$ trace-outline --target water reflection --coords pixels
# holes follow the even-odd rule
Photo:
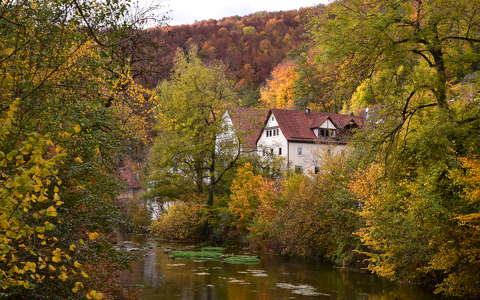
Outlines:
[[[181,245],[164,244],[149,240],[149,246],[154,247],[147,254],[132,265],[132,280],[143,287],[140,300],[253,300],[322,299],[351,300],[428,300],[445,299],[438,297],[434,297],[427,291],[407,285],[394,284],[362,272],[342,270],[327,265],[315,264],[296,259],[289,259],[273,256],[263,256],[261,265],[233,265],[215,261],[206,262],[186,260],[173,260],[163,251],[165,247],[181,248]]]
[[[157,243],[153,241],[149,241],[147,245],[153,249],[153,250],[148,252],[145,256],[143,266],[144,264],[143,271],[144,269],[143,276],[143,284],[150,287],[155,288],[159,286],[160,282],[163,278],[157,265],[157,251],[154,251],[157,247]]]

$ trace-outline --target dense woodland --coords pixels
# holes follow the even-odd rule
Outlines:
[[[171,26],[148,29],[143,34],[145,39],[151,42],[148,55],[152,55],[146,63],[149,64],[148,69],[151,73],[145,72],[138,77],[139,81],[147,87],[152,88],[156,86],[160,80],[168,78],[173,66],[173,62],[177,48],[187,49],[192,45],[197,45],[199,49],[199,56],[206,61],[220,60],[227,66],[228,71],[235,80],[238,88],[256,88],[268,78],[273,68],[288,56],[290,52],[306,42],[308,38],[305,27],[309,16],[320,12],[322,7],[281,12],[260,12],[244,17],[235,16],[217,20],[209,20],[197,22],[191,25]],[[146,71],[145,66],[141,63],[135,66],[140,70]]]

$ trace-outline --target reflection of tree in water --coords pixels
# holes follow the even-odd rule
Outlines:
[[[159,281],[163,281],[163,275],[159,275],[159,271],[157,267],[157,243],[154,241],[149,241],[147,246],[152,248],[153,250],[149,251],[147,255],[144,260],[144,277],[143,275],[145,285],[154,288],[159,286]],[[160,276],[160,280],[159,279]]]

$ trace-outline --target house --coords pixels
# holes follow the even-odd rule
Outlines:
[[[240,151],[243,153],[251,153],[256,152],[256,142],[259,134],[263,128],[266,111],[249,108],[239,107],[228,109],[222,116],[225,129],[225,132],[218,138],[221,140],[232,140],[233,137],[236,141],[240,141]]]
[[[260,156],[273,155],[283,158],[287,168],[294,168],[296,172],[309,172],[318,173],[321,167],[322,160],[322,156],[328,153],[334,154],[343,151],[352,134],[353,129],[362,127],[365,122],[365,118],[340,114],[320,112],[312,112],[309,108],[301,110],[271,109],[268,113],[264,122],[263,128],[256,141],[257,151]]]

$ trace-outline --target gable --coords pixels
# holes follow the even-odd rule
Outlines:
[[[268,117],[268,119],[265,127],[268,128],[273,127],[277,127],[279,126],[277,118],[276,118],[274,113],[272,112]]]
[[[336,127],[329,118],[325,121],[325,122],[320,125],[319,128],[326,129],[337,129]]]

